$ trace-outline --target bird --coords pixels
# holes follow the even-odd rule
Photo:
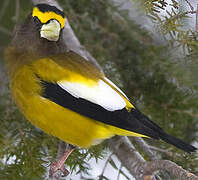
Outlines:
[[[14,99],[19,109],[31,123],[45,132],[54,136],[71,145],[61,158],[51,164],[51,174],[55,173],[59,168],[64,174],[68,173],[64,167],[64,162],[72,152],[75,147],[88,148],[116,135],[125,136],[148,137],[155,139],[160,139],[188,153],[196,151],[197,148],[175,137],[168,134],[160,127],[141,112],[117,86],[110,80],[105,75],[95,64],[73,51],[68,49],[63,36],[63,31],[67,24],[67,20],[63,11],[54,6],[46,4],[36,4],[23,23],[16,25],[11,43],[6,49],[5,54],[8,72],[10,79],[10,88]]]

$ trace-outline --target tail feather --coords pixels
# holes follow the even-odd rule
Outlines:
[[[159,134],[160,138],[161,139],[168,143],[173,145],[180,149],[182,149],[184,151],[189,152],[187,153],[193,152],[197,150],[198,149],[193,146],[187,143],[186,143],[179,139],[173,136],[169,135],[164,132],[164,133]]]
[[[196,151],[198,149],[193,146],[187,143],[186,143],[179,139],[173,136],[169,135],[163,131],[163,129],[158,126],[158,125],[153,122],[147,117],[139,111],[137,110],[139,109],[133,109],[131,112],[132,115],[141,122],[142,125],[152,130],[151,132],[153,132],[155,132],[155,136],[154,136],[156,139],[159,138],[166,142],[175,146],[180,149],[189,153],[192,152]],[[148,130],[146,135],[152,137],[153,135],[153,133],[151,135],[151,136],[149,135],[149,131]]]

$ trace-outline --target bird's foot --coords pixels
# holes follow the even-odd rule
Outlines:
[[[49,173],[49,177],[53,177],[57,171],[61,171],[65,177],[66,176],[70,173],[69,172],[65,167],[64,164],[67,159],[74,149],[75,147],[70,145],[70,148],[66,150],[64,154],[57,160],[51,163]]]
[[[55,161],[51,163],[49,172],[49,176],[52,177],[53,177],[53,176],[58,170],[62,172],[64,176],[64,177],[68,176],[69,172],[65,167],[64,165],[64,161],[62,164],[62,162],[58,160],[59,161]]]

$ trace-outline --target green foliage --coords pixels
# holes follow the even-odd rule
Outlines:
[[[193,31],[180,30],[181,19],[187,17],[173,11],[168,13],[168,17],[162,20],[158,13],[167,6],[166,1],[144,1],[145,6],[149,15],[163,30],[165,35],[172,34],[173,36],[171,40],[175,43],[184,44],[184,48],[190,47],[188,54],[185,58],[175,59],[177,51],[169,52],[167,47],[155,43],[152,39],[151,35],[133,22],[125,11],[119,10],[110,0],[106,1],[84,0],[78,1],[68,0],[60,2],[65,11],[71,25],[81,42],[86,48],[98,61],[102,65],[107,76],[120,86],[133,101],[137,104],[140,109],[169,133],[189,142],[196,140],[195,132],[197,131],[198,98],[197,93],[198,88],[195,74],[197,70],[198,48],[197,43],[195,39],[197,35],[192,36]],[[46,134],[35,128],[27,121],[23,117],[18,111],[11,99],[7,86],[7,81],[2,74],[5,74],[1,65],[0,73],[1,87],[4,87],[4,91],[0,91],[0,120],[1,124],[0,129],[0,179],[12,180],[13,179],[42,179],[46,178],[46,168],[55,158],[59,140]],[[87,150],[78,149],[73,152],[67,163],[71,170],[77,173],[83,173],[89,175],[91,168],[87,162],[90,158],[95,157],[96,161],[105,156],[107,151],[105,143]],[[149,143],[163,149],[169,149],[173,152],[172,156],[160,152],[160,156],[166,159],[170,159],[190,170],[195,171],[197,160],[194,155],[188,156],[179,150],[163,142],[159,142],[148,140]],[[12,17],[15,15],[15,3],[9,3],[9,8],[0,20],[1,25],[12,31],[15,22]],[[29,13],[32,6],[29,1],[21,0],[20,15],[21,20]],[[0,37],[1,42],[0,46],[6,47],[10,40],[10,36],[2,34]],[[174,0],[172,6],[173,10],[179,6]],[[115,169],[116,164],[110,161],[110,163]],[[121,169],[120,174],[125,174]]]
[[[184,9],[181,2],[173,0],[171,0],[170,4],[169,1],[165,0],[141,0],[142,4],[147,15],[152,21],[156,26],[158,30],[162,33],[164,37],[171,47],[181,47],[183,51],[184,54],[192,53],[192,51],[196,51],[195,48],[197,49],[198,45],[197,38],[198,38],[197,29],[190,27],[192,28],[187,28],[185,27],[190,25],[186,24],[185,21],[194,16],[195,18],[196,12],[195,8],[191,5],[191,1],[185,0],[184,3],[185,7],[187,6],[188,7]]]

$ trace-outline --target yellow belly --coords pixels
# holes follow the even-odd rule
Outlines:
[[[86,148],[94,144],[99,140],[108,138],[114,135],[105,126],[101,126],[99,123],[84,116],[78,114],[68,109],[62,107],[54,103],[49,100],[43,98],[39,97],[34,97],[30,99],[30,104],[35,105],[30,107],[26,107],[24,113],[27,118],[36,126],[40,128],[44,131],[61,139],[62,140],[71,144]]]
[[[144,135],[139,134],[118,128],[102,123],[81,115],[77,113],[63,107],[53,102],[48,99],[44,98],[40,95],[42,92],[42,88],[38,82],[38,80],[33,73],[31,69],[27,65],[16,73],[11,79],[11,89],[16,102],[20,109],[28,120],[33,124],[41,129],[45,132],[52,135],[57,137],[65,142],[85,148],[89,147],[107,138],[111,137],[115,135],[125,135],[139,136],[144,137]]]

